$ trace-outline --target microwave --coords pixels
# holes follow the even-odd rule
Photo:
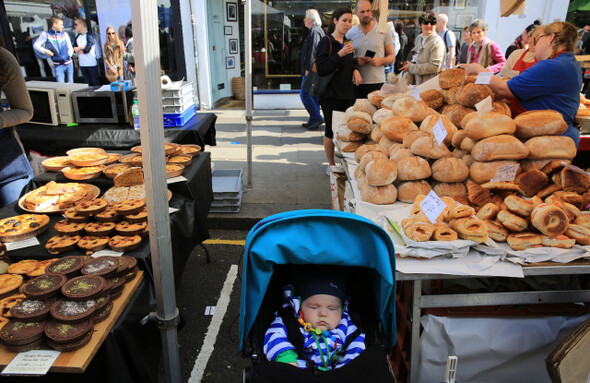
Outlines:
[[[129,122],[128,112],[133,100],[133,91],[97,91],[98,87],[89,87],[88,89],[74,92],[71,95],[76,121],[79,123],[106,123],[123,124]]]
[[[33,116],[29,123],[49,125],[55,126],[59,124],[67,125],[75,122],[74,110],[71,98],[71,92],[89,88],[87,84],[70,83],[61,83],[41,81],[28,81],[26,83],[34,110]]]

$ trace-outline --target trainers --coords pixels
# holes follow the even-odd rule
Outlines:
[[[308,130],[313,131],[313,130],[317,130],[323,122],[324,121],[316,121],[308,126]]]

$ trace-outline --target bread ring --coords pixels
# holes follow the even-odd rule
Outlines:
[[[573,221],[582,215],[581,211],[574,205],[570,203],[566,202],[564,202],[564,204],[566,208],[566,213],[570,219],[570,222]]]
[[[471,207],[466,205],[458,205],[460,206],[456,206],[449,211],[448,215],[449,219],[453,219],[473,216],[475,214],[475,210]]]
[[[569,220],[569,221],[573,221],[576,217],[572,211],[570,211],[563,200],[559,197],[554,194],[545,199],[545,203],[556,206],[561,209],[565,212]]]
[[[590,245],[590,229],[584,227],[576,224],[570,224],[568,228],[565,232],[565,235],[571,238],[575,239],[576,243],[584,245]]]
[[[508,236],[507,241],[511,248],[515,250],[524,250],[533,247],[538,247],[542,246],[542,239],[540,235],[530,232],[521,232],[519,233],[513,233]]]
[[[534,208],[534,203],[530,200],[526,200],[522,198],[515,195],[509,195],[503,200],[509,210],[514,213],[522,217],[529,217],[532,212]]]
[[[486,204],[477,212],[476,216],[481,219],[484,220],[491,220],[495,219],[500,209],[495,204],[490,202]]]
[[[506,242],[508,235],[510,234],[508,230],[498,222],[490,220],[484,220],[485,224],[486,224],[489,237],[498,242]]]
[[[569,220],[566,214],[563,210],[556,206],[544,203],[536,207],[531,214],[531,222],[533,226],[543,234],[550,236],[557,236],[565,233],[568,228]]]
[[[501,222],[503,226],[514,232],[520,232],[528,228],[528,222],[526,219],[519,216],[507,210],[500,210],[496,218]]]
[[[547,246],[561,248],[572,248],[576,242],[575,239],[567,237],[566,235],[562,235],[551,237],[542,234],[542,245]]]

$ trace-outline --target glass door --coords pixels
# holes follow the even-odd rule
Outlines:
[[[225,56],[227,56],[224,40],[224,1],[210,0],[208,3],[208,12],[212,17],[212,22],[208,24],[208,28],[210,67],[210,74],[212,97],[212,105],[214,106],[223,98],[228,96],[228,87],[226,83],[227,79],[225,65]]]

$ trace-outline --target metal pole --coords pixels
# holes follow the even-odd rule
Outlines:
[[[244,26],[245,52],[245,101],[247,133],[247,186],[252,187],[252,105],[253,101],[252,82],[252,63],[251,18],[251,0],[246,0],[244,14],[245,19]]]
[[[144,171],[148,218],[150,246],[157,304],[157,312],[149,315],[157,322],[161,332],[166,382],[180,382],[181,380],[176,326],[178,322],[178,311],[176,307],[172,254],[167,195],[167,184],[166,180],[160,74],[160,62],[158,17],[156,0],[131,0],[131,11],[133,24],[137,73],[136,78],[140,123],[141,145],[144,156]]]

